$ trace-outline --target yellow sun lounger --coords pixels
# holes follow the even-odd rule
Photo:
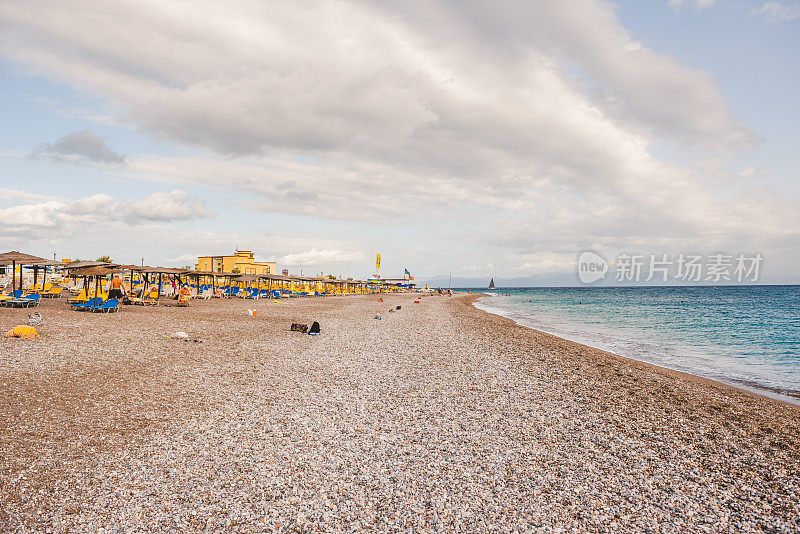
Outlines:
[[[87,302],[89,299],[85,291],[82,291],[75,296],[68,299],[69,304],[70,303],[78,303]]]
[[[41,296],[47,298],[58,298],[65,288],[61,287],[52,287],[42,293],[41,292]]]

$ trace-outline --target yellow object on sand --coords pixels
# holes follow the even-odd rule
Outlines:
[[[21,325],[15,327],[3,336],[7,338],[13,337],[22,338],[35,338],[39,336],[35,328],[30,326],[25,326]]]
[[[278,303],[282,303],[282,301],[280,300],[275,299],[274,301],[273,299],[273,302]]]

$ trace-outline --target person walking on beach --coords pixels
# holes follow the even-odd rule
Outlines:
[[[115,275],[110,282],[108,287],[109,291],[109,299],[114,298],[120,299],[124,296],[125,286],[123,282],[118,275]]]

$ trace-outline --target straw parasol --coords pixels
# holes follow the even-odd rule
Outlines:
[[[0,254],[0,265],[12,265],[12,295],[16,291],[15,272],[17,263],[19,263],[21,266],[25,264],[29,265],[48,261],[44,258],[22,253],[19,251],[11,251]],[[22,278],[22,267],[20,271],[19,289],[21,290],[23,285]]]
[[[47,259],[33,264],[34,272],[34,279],[33,283],[35,288],[38,276],[38,268],[43,268],[43,277],[42,286],[43,290],[46,283],[47,271],[47,267],[55,267],[63,265],[62,262]]]
[[[251,282],[259,280],[258,276],[250,274],[239,274],[234,277],[238,283],[246,283],[246,289],[249,289]]]
[[[84,278],[91,277],[95,277],[95,290],[94,297],[97,298],[99,287],[99,279],[104,276],[121,272],[120,269],[109,267],[102,265],[98,265],[96,266],[86,267],[72,270],[72,275],[77,276],[83,276]]]

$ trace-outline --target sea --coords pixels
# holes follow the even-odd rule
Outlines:
[[[716,380],[800,405],[800,286],[743,286],[505,288],[472,290],[488,294],[476,303],[477,308],[510,318],[522,325],[630,358]]]

